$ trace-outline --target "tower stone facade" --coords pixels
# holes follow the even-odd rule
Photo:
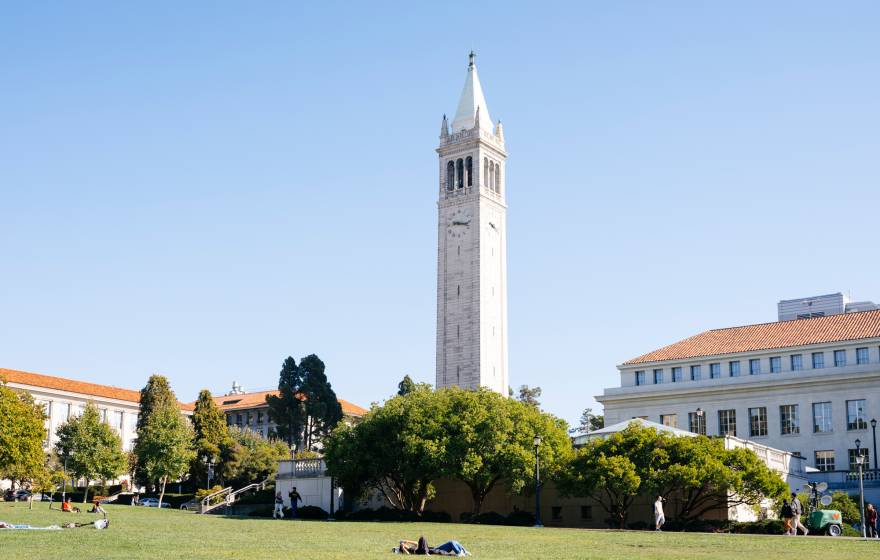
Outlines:
[[[438,388],[456,386],[473,389],[484,386],[506,395],[508,388],[507,286],[505,174],[506,153],[501,122],[493,126],[479,80],[473,54],[471,52],[466,80],[454,119],[450,124],[444,114],[440,132],[438,198],[438,274],[436,384]]]

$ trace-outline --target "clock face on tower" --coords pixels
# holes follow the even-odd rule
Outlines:
[[[473,217],[470,210],[460,208],[453,213],[447,225],[447,232],[450,237],[460,238],[466,234],[470,229]]]

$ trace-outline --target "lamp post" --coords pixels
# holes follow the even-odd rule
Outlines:
[[[878,471],[877,458],[877,447],[876,432],[877,420],[872,418],[870,421],[871,429],[872,427],[873,450],[874,460],[873,458],[874,464],[874,471]]]
[[[696,411],[697,419],[697,431],[698,435],[705,435],[705,431],[703,421],[704,423],[704,412],[699,406]]]
[[[541,443],[541,437],[538,435],[534,435],[533,442],[535,453],[535,469],[534,473],[535,491],[535,523],[534,527],[543,527],[541,520],[540,503],[540,491],[541,487],[540,478],[539,455],[539,447]]]
[[[858,470],[859,480],[860,504],[860,521],[862,537],[866,538],[865,516],[864,511],[865,506],[864,501],[863,476],[863,469],[864,457],[861,452],[861,443],[860,439],[855,439],[856,451],[856,457],[855,457]]]

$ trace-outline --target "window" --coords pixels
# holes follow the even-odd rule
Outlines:
[[[264,414],[262,411],[258,411],[257,414],[257,424],[263,424],[264,418]]]
[[[701,435],[706,435],[705,412],[689,412],[688,417],[689,431]]]
[[[824,353],[820,352],[813,352],[812,355],[812,365],[813,369],[820,369],[824,368]]]
[[[635,371],[635,384],[636,386],[640,386],[645,384],[645,370]]]
[[[799,424],[799,405],[796,404],[780,405],[780,413],[781,435],[796,435],[800,433]]]
[[[768,434],[767,417],[767,411],[766,407],[749,408],[750,430],[750,437],[767,436]]]
[[[866,414],[865,410],[866,406],[866,400],[863,399],[859,400],[846,400],[847,414],[847,430],[862,430],[867,429]]]
[[[714,363],[710,364],[710,378],[714,379],[716,378],[720,378],[721,374],[720,363]]]
[[[562,508],[559,506],[552,506],[551,509],[551,516],[553,520],[559,520],[563,519],[561,514]]]
[[[678,382],[682,381],[682,367],[673,367],[672,370],[672,382]]]
[[[656,384],[662,384],[663,382],[663,369],[654,369],[653,372],[653,383]]]
[[[242,414],[237,414],[236,417],[236,426],[241,427],[242,425]]]
[[[447,172],[446,187],[447,191],[453,191],[455,184],[455,163],[450,160],[447,165]]]
[[[782,371],[781,361],[781,357],[771,357],[769,362],[770,364],[770,373],[778,373]]]
[[[487,187],[489,187],[488,178],[488,159],[484,157],[484,163],[482,180],[483,184]]]
[[[592,506],[587,505],[583,505],[580,507],[581,515],[581,519],[588,520],[592,520]]]
[[[868,364],[869,360],[868,348],[856,348],[856,361],[857,365]]]
[[[456,169],[457,173],[456,177],[456,187],[460,189],[464,186],[464,166],[463,159],[459,158],[456,162]]]
[[[860,470],[856,461],[856,457],[860,455],[864,457],[862,465],[862,470],[865,470],[869,468],[869,449],[863,447],[858,449],[848,449],[849,469],[851,471],[856,471]]]
[[[749,359],[749,371],[750,375],[757,375],[761,373],[761,366],[760,359]]]
[[[794,354],[796,355],[791,355],[790,359],[791,365],[791,371],[799,371],[803,369],[803,362],[801,354]]]
[[[726,410],[718,410],[719,430],[719,435],[723,436],[727,435],[736,436],[736,413],[735,409],[730,409]]]
[[[696,381],[700,380],[701,376],[701,365],[691,365],[690,368],[690,375],[692,381]]]
[[[473,186],[472,174],[473,176],[473,166],[472,157],[468,156],[465,161],[465,168],[467,180],[467,186]]]
[[[824,451],[815,451],[815,467],[821,471],[832,471],[835,469],[834,452],[833,450],[828,450]]]
[[[832,431],[832,410],[830,402],[821,402],[812,404],[813,414],[814,433],[828,433]]]
[[[835,350],[833,355],[834,357],[834,367],[842,367],[846,366],[846,354],[845,350]]]
[[[677,420],[677,414],[668,414],[664,415],[660,415],[660,423],[665,426],[674,427],[678,427]]]
[[[738,377],[740,374],[740,361],[730,361],[729,364],[729,373],[730,377]]]
[[[118,429],[121,433],[124,428],[124,411],[114,411],[114,427]]]

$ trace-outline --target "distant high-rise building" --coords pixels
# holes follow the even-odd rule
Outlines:
[[[831,315],[861,311],[866,311],[880,309],[878,305],[870,301],[852,302],[848,295],[839,292],[837,293],[787,300],[778,301],[778,320],[782,321],[820,317]]]

